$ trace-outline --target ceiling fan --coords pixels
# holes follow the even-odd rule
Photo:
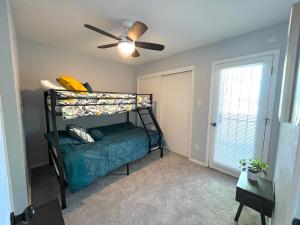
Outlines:
[[[128,20],[124,20],[123,19],[122,24],[124,28],[124,32],[118,37],[105,31],[93,26],[88,24],[84,24],[84,27],[111,38],[116,40],[119,42],[115,43],[98,46],[98,48],[103,49],[105,49],[118,46],[119,50],[126,56],[139,57],[140,55],[137,49],[138,48],[142,48],[152,50],[161,51],[164,49],[164,45],[153,43],[136,41],[147,31],[148,28],[144,23],[137,21],[134,24],[132,21]]]

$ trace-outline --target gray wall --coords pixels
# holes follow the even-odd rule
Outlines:
[[[71,74],[83,81],[89,81],[94,89],[106,91],[136,91],[136,75],[142,75],[182,67],[195,65],[194,102],[194,110],[192,142],[192,146],[199,144],[199,150],[192,149],[192,158],[205,163],[206,153],[206,143],[208,116],[211,67],[213,61],[271,50],[277,49],[281,50],[279,70],[279,78],[277,83],[276,108],[273,119],[270,148],[269,162],[270,166],[269,173],[269,178],[273,177],[274,164],[276,156],[277,142],[279,124],[276,117],[277,113],[284,55],[285,53],[287,31],[288,23],[283,23],[266,29],[253,32],[212,44],[178,54],[164,59],[134,67],[120,64],[114,62],[60,49],[55,47],[44,45],[21,39],[19,40],[20,56],[21,85],[24,111],[24,116],[28,154],[28,159],[31,166],[36,166],[47,162],[46,145],[43,135],[45,125],[42,94],[40,88],[40,80],[45,79],[54,80],[62,73]],[[88,127],[94,124],[101,124],[120,121],[118,119],[123,119],[123,115],[116,115],[117,119],[110,117],[100,117],[96,119],[81,119],[76,121],[76,123],[83,124]],[[276,37],[278,41],[271,43],[267,43],[268,37]],[[196,105],[198,99],[202,101],[202,105],[199,109]],[[60,123],[62,130],[66,123]]]
[[[18,57],[16,37],[11,12],[8,1],[4,0],[0,2],[0,35],[1,39],[0,44],[0,94],[2,106],[2,112],[3,125],[5,149],[6,150],[5,154],[8,161],[8,168],[11,196],[12,210],[17,214],[21,213],[28,204],[27,172],[23,129],[21,116],[20,95],[18,71]]]
[[[299,126],[295,126],[288,124],[284,123],[280,125],[280,132],[278,146],[278,150],[276,166],[275,177],[275,206],[274,215],[272,221],[272,225],[290,225],[293,217],[297,215],[300,219],[300,211],[297,207],[297,200],[300,204],[300,195],[299,191],[300,185],[300,151],[299,147],[300,133]]]
[[[192,142],[192,146],[199,144],[201,149],[197,150],[192,148],[191,157],[201,162],[205,163],[206,153],[206,144],[208,117],[211,71],[211,63],[214,61],[228,58],[237,57],[249,54],[259,53],[259,52],[277,49],[281,50],[278,81],[277,83],[276,108],[273,119],[270,148],[269,161],[270,167],[268,177],[273,178],[274,165],[276,154],[279,125],[276,117],[278,108],[283,64],[287,38],[288,23],[286,22],[269,28],[253,32],[212,44],[178,54],[164,59],[141,65],[142,66],[137,67],[137,75],[143,75],[193,65],[195,66],[194,97],[194,110]],[[278,41],[271,43],[267,43],[268,37],[276,37]],[[203,103],[200,109],[196,105],[198,98]]]
[[[292,122],[298,125],[283,123],[280,124],[280,131],[278,141],[278,145],[276,166],[274,182],[276,203],[272,223],[275,225],[288,225],[292,224],[292,219],[296,217],[300,219],[300,142],[300,129],[298,120],[299,112],[297,109],[297,105],[299,88],[300,71],[298,67],[296,72],[293,64],[300,65],[300,62],[298,58],[294,56],[294,51],[299,51],[299,36],[300,14],[300,3],[293,6],[289,28],[288,41],[288,47],[286,57],[284,75],[285,83],[283,84],[280,115],[281,121],[285,122],[289,120],[288,115],[289,117],[288,105],[289,101],[294,101],[294,105],[292,115]],[[291,85],[295,85],[296,90],[293,91]],[[296,81],[293,73],[296,73]],[[292,90],[294,93],[288,93]]]
[[[54,81],[61,74],[67,74],[72,75],[83,82],[88,81],[95,90],[108,91],[113,91],[136,92],[136,75],[133,67],[98,58],[64,50],[55,47],[43,45],[22,39],[19,39],[20,69],[20,79],[24,112],[25,130],[29,164],[31,167],[40,165],[46,163],[48,159],[47,152],[46,142],[43,136],[45,129],[45,121],[43,99],[43,94],[40,88],[40,80],[47,80]],[[120,115],[97,117],[99,118],[90,118],[68,121],[68,123],[74,123],[89,127],[111,123],[125,120],[125,114],[118,114]],[[59,120],[59,128],[65,129],[65,122]]]

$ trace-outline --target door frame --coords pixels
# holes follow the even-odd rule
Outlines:
[[[13,210],[13,199],[11,185],[11,179],[9,167],[9,162],[7,153],[6,138],[4,127],[4,122],[3,111],[2,109],[3,107],[1,99],[1,92],[0,95],[0,136],[2,131],[2,137],[0,137],[2,140],[3,138],[3,146],[0,146],[0,148],[3,147],[3,154],[4,162],[0,162],[4,165],[4,173],[6,176],[7,183],[7,187],[1,187],[2,188],[7,188],[8,194],[9,195],[8,198],[9,209],[7,209],[9,212],[10,214]],[[4,221],[7,222],[9,221],[9,213],[5,219],[4,217]],[[4,212],[6,212],[5,209]],[[5,179],[4,177],[3,179]]]
[[[210,164],[211,151],[211,121],[213,110],[214,93],[214,89],[215,79],[214,81],[215,73],[215,67],[218,65],[233,62],[251,59],[260,57],[269,56],[273,56],[273,61],[271,75],[270,93],[269,98],[269,102],[267,112],[267,117],[269,120],[266,127],[265,143],[262,155],[262,161],[268,162],[269,151],[269,147],[271,134],[271,130],[273,122],[273,113],[275,105],[276,86],[278,74],[279,60],[280,53],[280,49],[274,49],[276,50],[266,51],[258,53],[246,55],[239,57],[230,58],[212,62],[211,77],[210,89],[209,108],[207,128],[206,152],[206,162],[207,166],[232,176],[236,177],[240,174],[235,174],[225,169],[220,168]]]
[[[140,80],[149,78],[154,77],[160,77],[175,74],[185,72],[191,72],[192,80],[192,88],[191,92],[192,98],[191,96],[190,104],[191,116],[189,126],[189,142],[188,157],[190,161],[191,161],[195,160],[191,158],[192,146],[192,137],[193,131],[192,133],[193,128],[194,108],[194,81],[195,67],[193,64],[192,66],[182,67],[174,69],[158,72],[150,74],[146,74],[138,76],[137,79],[137,92],[139,92],[139,90]],[[161,110],[159,113],[160,114],[161,122],[162,123],[163,123],[162,112]],[[161,94],[163,94],[162,90],[161,89]],[[162,110],[162,105],[161,108]]]

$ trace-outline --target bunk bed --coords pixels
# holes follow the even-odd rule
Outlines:
[[[46,131],[45,136],[48,142],[49,163],[54,166],[60,186],[61,202],[63,210],[66,206],[66,198],[65,191],[67,184],[71,192],[75,192],[88,185],[99,177],[107,174],[113,170],[126,165],[127,171],[127,175],[129,175],[129,163],[141,158],[147,154],[159,149],[161,158],[163,155],[163,141],[161,129],[152,111],[152,94],[125,93],[107,92],[95,92],[91,93],[79,91],[59,90],[50,89],[44,92],[44,97],[46,124]],[[66,131],[59,131],[57,125],[57,120],[60,116],[65,120],[75,119],[80,117],[93,116],[110,115],[117,113],[127,113],[126,122],[103,127],[97,127],[88,129],[100,129],[104,136],[102,140],[91,143],[82,143],[71,138],[67,135]],[[140,119],[142,127],[133,125],[129,120],[129,112],[137,112]]]

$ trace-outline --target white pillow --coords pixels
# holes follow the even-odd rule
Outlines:
[[[65,88],[58,83],[54,83],[49,81],[50,80],[42,80],[40,81],[42,90],[46,90],[46,91],[50,89],[62,90],[66,90],[66,88]]]

